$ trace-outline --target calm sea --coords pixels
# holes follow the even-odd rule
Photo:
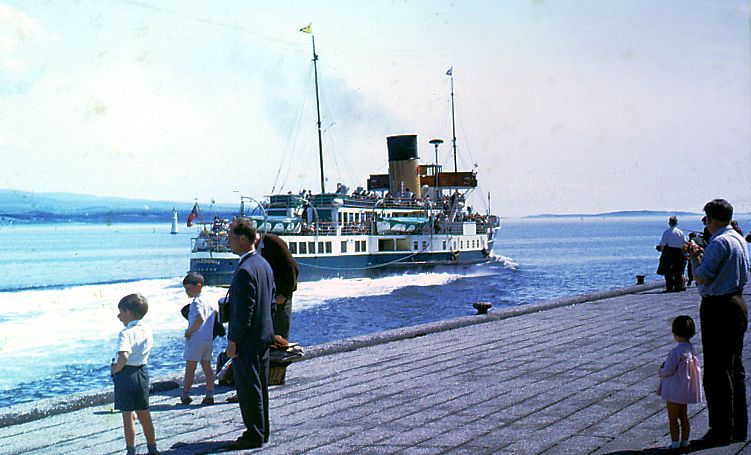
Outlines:
[[[110,385],[108,366],[114,354],[116,335],[122,327],[116,317],[118,299],[127,294],[140,291],[150,300],[150,310],[145,319],[154,330],[155,346],[149,361],[152,379],[181,374],[184,321],[178,311],[189,300],[182,291],[181,280],[189,265],[190,231],[170,236],[168,224],[160,225],[106,225],[0,226],[0,407]],[[658,254],[654,249],[666,224],[666,216],[589,219],[525,219],[504,221],[495,249],[495,262],[456,270],[366,279],[336,279],[313,283],[301,283],[294,299],[291,340],[308,345],[390,329],[473,314],[472,302],[489,301],[497,308],[522,305],[547,299],[633,285],[637,274],[647,275],[647,280],[654,280]],[[700,230],[700,216],[681,218],[681,228]],[[211,299],[223,297],[225,289],[205,287],[204,296]],[[214,352],[224,348],[225,341],[218,338]]]

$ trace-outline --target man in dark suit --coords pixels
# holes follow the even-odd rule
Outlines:
[[[227,447],[231,450],[241,450],[261,447],[269,439],[269,406],[268,389],[269,367],[269,348],[274,342],[273,314],[275,310],[274,298],[275,294],[274,276],[268,262],[257,253],[254,246],[258,235],[250,219],[238,218],[231,223],[228,234],[231,251],[241,257],[229,290],[229,322],[227,354],[233,361],[234,377],[240,409],[246,429],[238,439]]]

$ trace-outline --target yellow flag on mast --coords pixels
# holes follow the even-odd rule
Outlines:
[[[299,31],[305,33],[312,34],[312,23],[309,23],[309,24],[301,28]]]

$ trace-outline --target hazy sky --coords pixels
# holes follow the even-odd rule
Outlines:
[[[421,162],[435,161],[430,138],[443,137],[439,160],[452,170],[450,84],[446,69],[454,67],[459,168],[478,171],[477,208],[491,192],[493,211],[504,216],[647,209],[700,211],[704,202],[717,196],[729,199],[739,211],[751,211],[751,0],[361,1],[126,1],[104,0],[0,1],[0,188],[169,200],[237,202],[240,194],[260,197],[273,191],[319,190],[311,37],[298,30],[311,21],[319,60],[327,190],[339,183],[363,187],[369,174],[387,172],[386,135],[418,134]]]

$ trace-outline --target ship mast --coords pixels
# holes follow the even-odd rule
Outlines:
[[[456,173],[458,169],[457,166],[456,141],[455,120],[454,94],[453,71],[453,66],[445,73],[450,76],[451,88],[451,102],[452,124],[452,142],[453,150],[454,172]]]
[[[319,90],[317,71],[317,65],[318,57],[315,50],[315,40],[312,31],[312,24],[308,24],[308,25],[300,29],[300,31],[311,35],[312,41],[313,59],[312,59],[314,66],[315,90],[316,99],[317,119],[318,140],[319,154],[320,175],[321,193],[325,193],[325,186],[323,158],[322,138],[321,119],[320,111]]]

